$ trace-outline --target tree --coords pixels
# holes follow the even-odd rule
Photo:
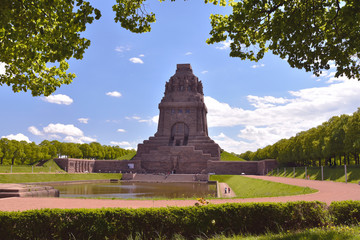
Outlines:
[[[10,140],[6,138],[1,138],[0,141],[0,152],[1,150],[0,157],[0,165],[3,165],[4,159],[5,158],[7,157],[9,149],[8,147],[10,142]]]
[[[257,61],[263,58],[265,52],[270,50],[275,54],[288,61],[291,67],[312,71],[315,75],[319,76],[323,69],[330,69],[330,63],[334,62],[337,68],[336,77],[345,75],[349,78],[360,78],[360,67],[359,63],[360,51],[360,0],[313,0],[309,1],[295,0],[244,0],[229,4],[234,8],[231,15],[211,15],[211,22],[212,26],[211,35],[207,42],[212,43],[223,41],[229,38],[233,41],[230,45],[231,51],[230,56]]]
[[[0,11],[0,62],[5,63],[6,73],[0,76],[0,85],[6,84],[11,85],[14,92],[25,91],[30,90],[33,96],[43,95],[48,96],[63,84],[70,84],[76,75],[65,72],[69,67],[67,60],[71,58],[81,59],[85,50],[90,44],[90,40],[80,37],[80,33],[86,30],[86,24],[94,22],[93,12],[96,19],[100,18],[100,11],[92,7],[89,2],[81,0],[39,0],[27,1],[21,0],[17,1],[7,0],[2,0]]]
[[[360,164],[359,154],[360,152],[360,108],[359,108],[348,121],[344,128],[345,132],[345,139],[344,141],[345,149],[348,154],[352,153],[353,156],[356,164]]]
[[[324,69],[330,69],[330,64],[333,60],[337,68],[336,77],[344,75],[350,78],[360,78],[360,67],[359,63],[360,51],[360,0],[314,0],[310,1],[292,0],[241,0],[237,2],[230,0],[204,0],[205,3],[211,3],[224,6],[228,3],[234,10],[230,15],[211,15],[211,36],[206,42],[210,44],[223,41],[229,38],[232,42],[230,56],[257,61],[263,58],[265,52],[270,51],[288,61],[290,66],[311,71],[318,76]],[[81,59],[85,50],[90,46],[90,40],[80,37],[80,33],[86,30],[86,25],[101,17],[101,12],[90,5],[89,1],[79,0],[43,0],[23,1],[2,0],[0,11],[0,62],[5,63],[6,73],[0,76],[0,85],[6,84],[12,87],[14,92],[30,90],[33,96],[49,95],[62,85],[71,83],[76,74],[66,73],[69,66],[67,62],[70,58]],[[130,1],[126,0],[115,0],[113,7],[115,14],[114,22],[119,22],[122,27],[136,33],[142,33],[151,31],[151,24],[156,21],[155,14],[146,10],[145,0]]]

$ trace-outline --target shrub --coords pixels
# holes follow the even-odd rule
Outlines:
[[[55,209],[35,210],[20,212],[0,212],[0,236],[5,239],[125,239],[130,236],[134,238],[140,234],[143,239],[151,239],[161,236],[169,239],[176,235],[181,235],[187,238],[191,238],[204,234],[208,236],[216,234],[240,234],[245,233],[258,234],[268,232],[275,232],[291,230],[299,230],[312,227],[323,226],[327,224],[327,214],[324,203],[316,202],[291,202],[287,203],[249,203],[243,204],[237,203],[214,205],[210,204],[205,206],[131,209],[119,208],[97,209],[79,209],[71,210]]]
[[[350,225],[359,224],[360,222],[360,201],[343,201],[339,202],[332,202],[329,208],[330,215],[332,216],[332,221],[333,221],[335,225]]]

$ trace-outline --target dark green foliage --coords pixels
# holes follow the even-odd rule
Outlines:
[[[32,164],[42,160],[47,160],[55,158],[58,156],[65,156],[71,158],[104,159],[120,159],[122,156],[129,155],[129,158],[135,155],[137,151],[123,149],[118,146],[112,146],[102,145],[96,142],[79,144],[80,143],[68,143],[60,142],[56,140],[52,141],[44,140],[38,145],[33,142],[29,143],[24,141],[9,140],[5,138],[0,138],[0,165],[19,165]]]
[[[296,136],[286,139],[282,139],[272,145],[269,145],[254,152],[248,151],[239,155],[242,158],[248,160],[277,159],[281,166],[291,167],[296,166],[333,166],[355,164],[360,165],[360,108],[351,115],[334,116],[327,121],[318,126],[296,134]]]
[[[333,222],[337,225],[350,225],[359,224],[360,222],[360,201],[342,201],[340,202],[332,202],[330,206],[329,211],[333,219]]]
[[[12,87],[14,92],[25,91],[31,91],[33,96],[48,96],[63,84],[70,84],[76,75],[67,72],[69,67],[68,60],[71,58],[82,59],[84,52],[90,45],[90,40],[80,36],[80,33],[85,31],[87,25],[92,23],[94,19],[98,19],[101,15],[99,11],[91,6],[89,2],[81,0],[64,0],[50,1],[44,0],[20,1],[2,0],[0,10],[0,62],[5,63],[6,73],[0,75],[0,86],[5,84]]]
[[[77,239],[125,239],[130,236],[134,237],[139,233],[143,239],[151,239],[161,236],[168,239],[177,234],[190,238],[204,234],[208,236],[221,233],[225,235],[247,233],[258,234],[268,232],[275,232],[291,230],[299,230],[317,226],[323,226],[327,224],[327,214],[324,203],[316,202],[293,202],[291,203],[258,203],[209,205],[198,207],[177,207],[161,208],[127,209],[120,208],[112,209],[84,209],[68,210],[54,209],[36,210],[21,212],[0,212],[0,236],[4,239]]]

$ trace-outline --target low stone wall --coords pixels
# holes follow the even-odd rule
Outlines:
[[[94,172],[99,173],[97,172],[106,173],[118,173],[120,172],[125,173],[136,172],[140,171],[141,167],[140,165],[140,161],[126,160],[97,160],[96,159],[95,164],[93,171]]]
[[[89,173],[93,172],[95,161],[95,160],[82,159],[64,158],[56,158],[58,159],[54,159],[54,160],[61,168],[69,173],[82,173],[89,172]]]
[[[53,159],[61,168],[69,173],[87,173],[85,172],[92,173],[94,172],[99,173],[116,173],[123,172],[121,173],[132,172],[137,172],[141,171],[141,166],[139,161],[127,160],[92,160],[84,159],[62,158]]]
[[[270,171],[278,167],[278,164],[276,160],[274,159],[266,159],[264,160],[258,161],[258,170],[257,174],[260,175],[265,175]]]
[[[92,172],[101,173],[141,173],[145,171],[142,168],[140,160],[93,160],[65,158],[61,158],[59,159],[54,159],[57,164],[64,170],[70,173]],[[206,172],[211,173],[229,175],[238,175],[242,174],[251,175],[265,175],[269,171],[277,167],[277,163],[275,159],[268,159],[260,161],[207,161],[207,167]]]
[[[208,161],[208,172],[210,173],[214,173],[219,175],[223,174],[224,175],[238,175],[242,174],[251,175],[263,175],[267,173],[269,171],[277,167],[277,163],[275,159],[265,159],[267,160],[255,161]]]
[[[257,162],[253,162],[233,161],[208,161],[208,172],[210,173],[214,173],[218,175],[239,175],[243,173],[250,175],[254,175],[258,173],[258,171],[257,166],[258,166]]]

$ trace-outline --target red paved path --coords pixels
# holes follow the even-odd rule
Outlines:
[[[65,209],[76,208],[94,208],[117,207],[129,208],[152,207],[179,206],[193,206],[197,200],[113,200],[91,199],[76,199],[54,198],[6,198],[4,199],[0,199],[0,211],[20,211],[33,209],[50,208],[61,208]],[[216,204],[230,202],[277,202],[298,201],[302,200],[309,201],[317,200],[329,204],[333,201],[354,200],[360,200],[360,185],[325,181],[319,181],[298,179],[264,176],[247,176],[254,178],[272,181],[313,188],[320,191],[312,194],[282,197],[260,198],[236,199],[216,199],[210,200],[211,203]]]

